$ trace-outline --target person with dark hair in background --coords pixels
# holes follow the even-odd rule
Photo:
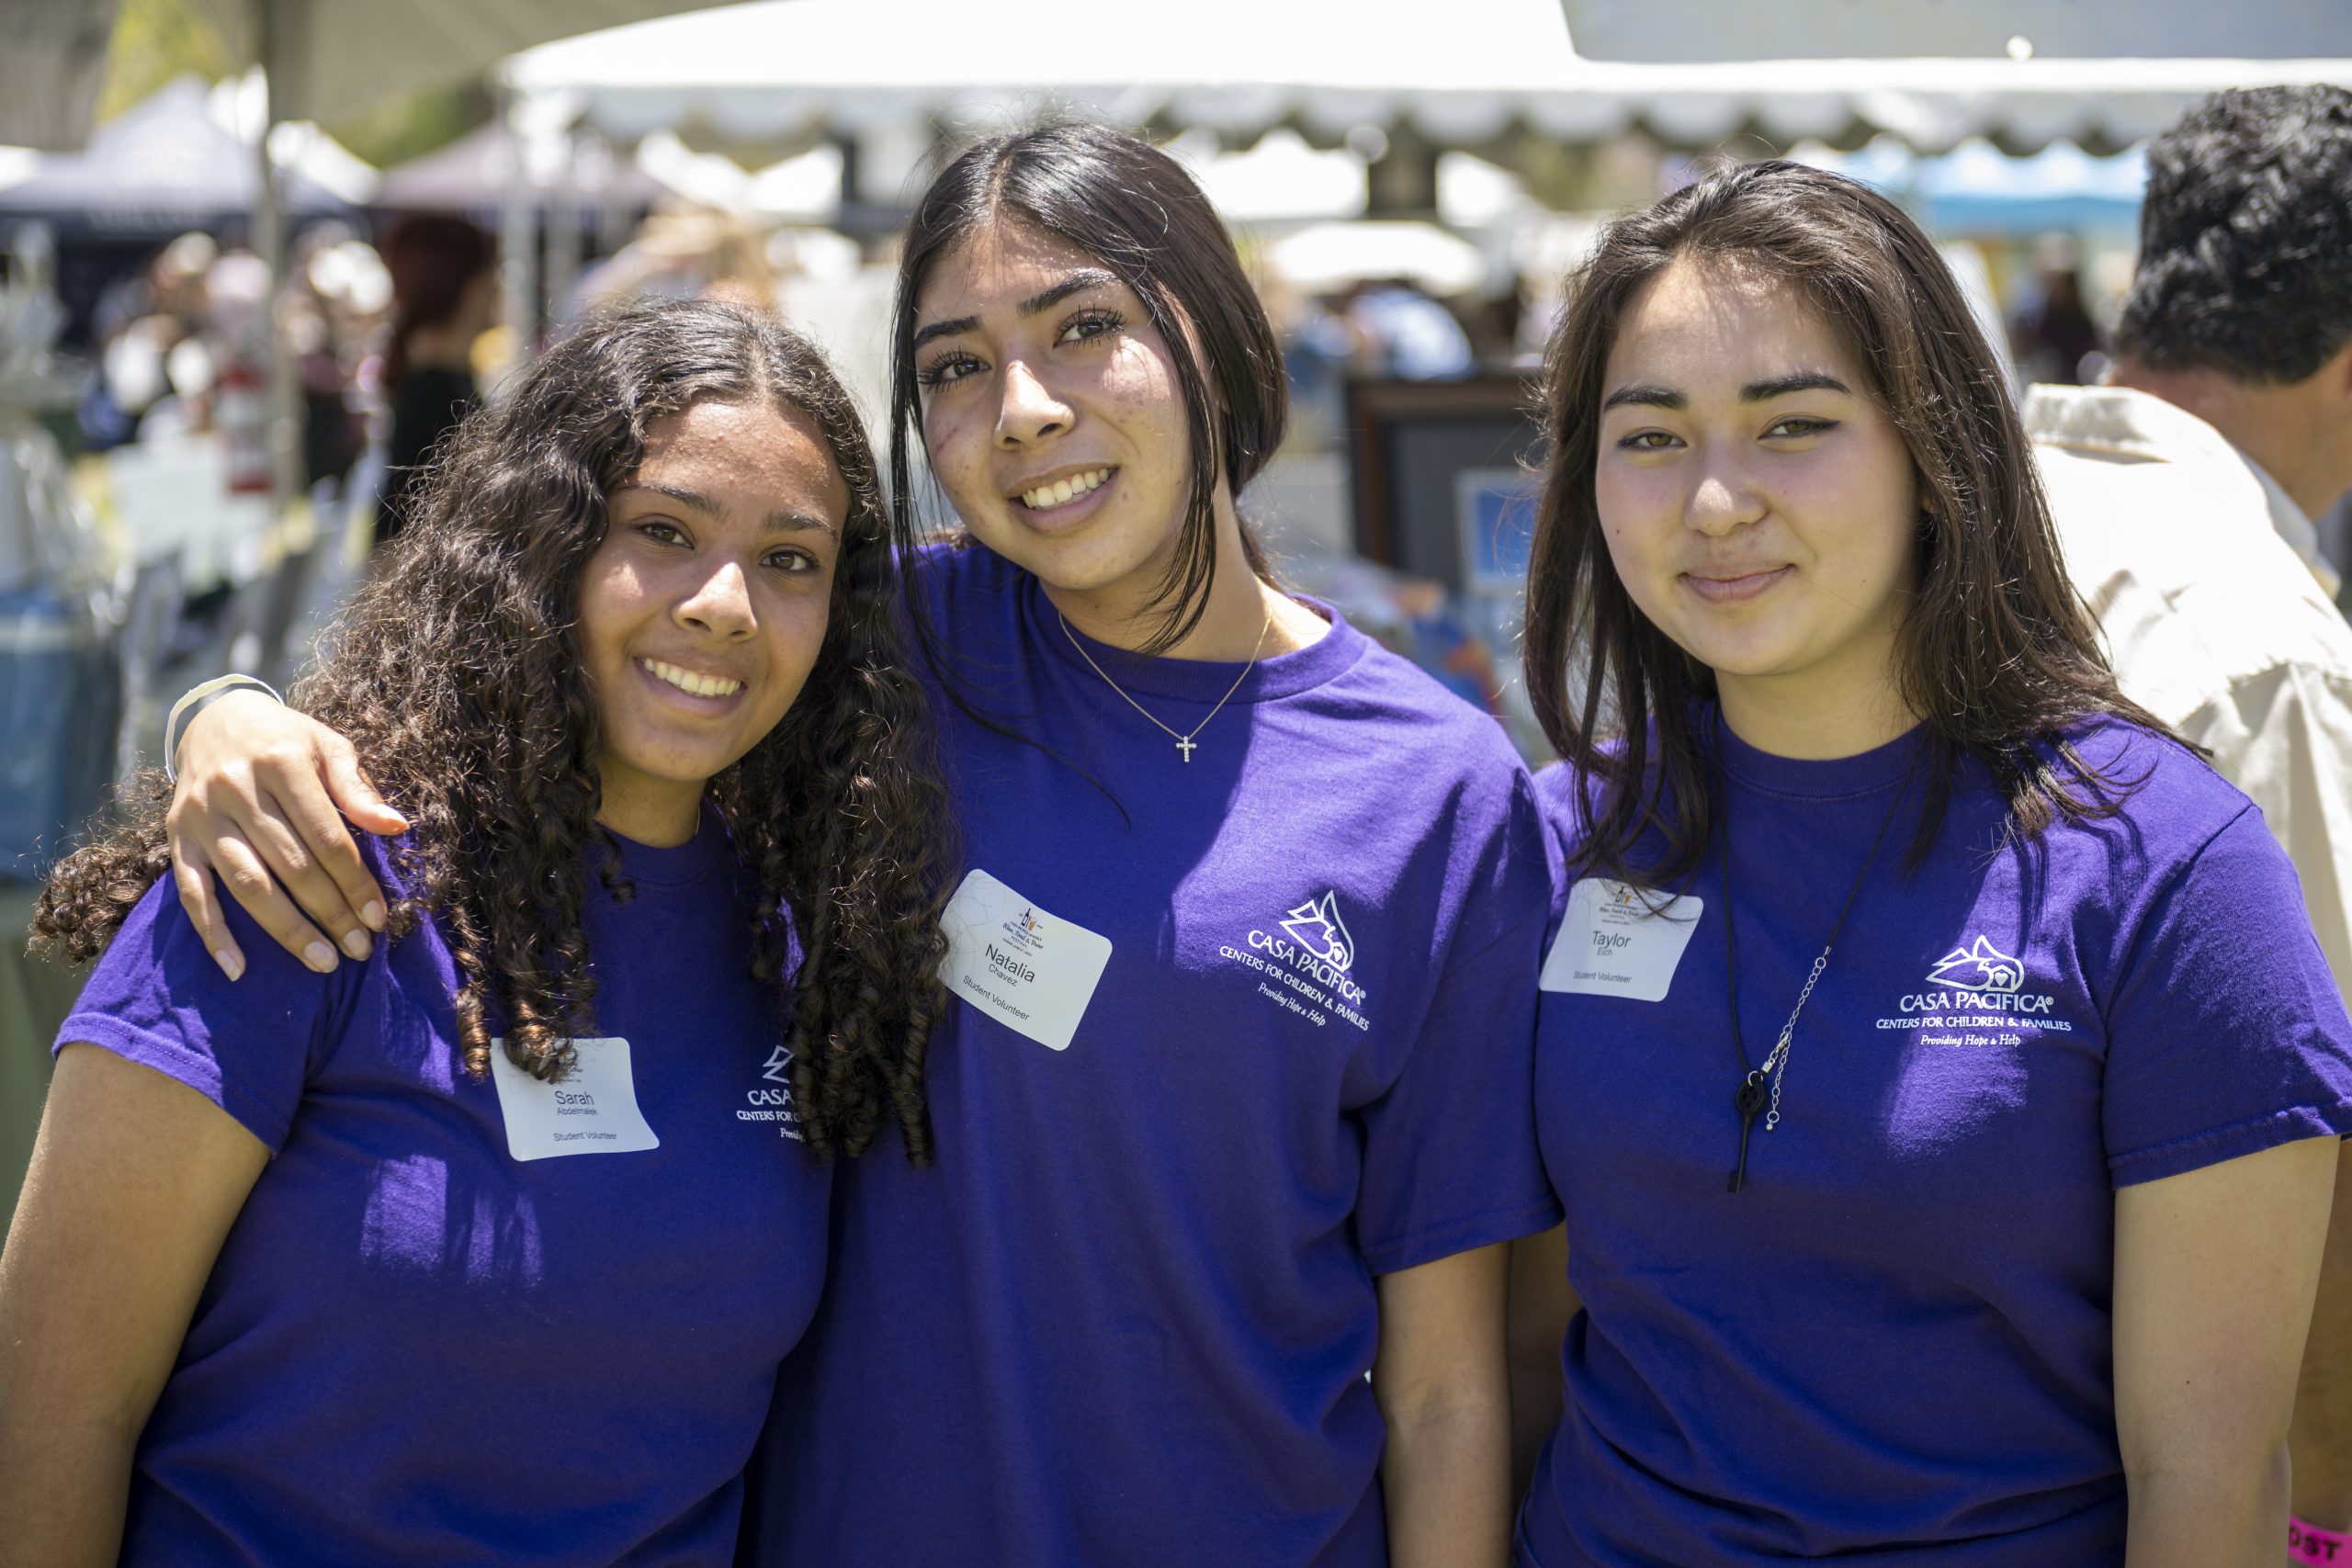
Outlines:
[[[2030,388],[2024,411],[2070,576],[2098,620],[2121,690],[2211,756],[2215,767],[2252,798],[2299,872],[2301,899],[2343,995],[2352,999],[2352,629],[2330,600],[2337,586],[2313,524],[2352,483],[2352,93],[2330,85],[2228,91],[2207,99],[2151,144],[2138,267],[2122,312],[2107,386]],[[2294,1489],[2300,1519],[2346,1537],[2339,1554],[2352,1562],[2352,1154],[2339,1179],[2330,1249],[2295,1416]]]
[[[930,674],[969,870],[945,913],[951,1007],[929,1054],[930,1137],[836,1173],[832,1266],[820,1314],[784,1373],[747,1505],[745,1561],[785,1568],[1018,1563],[1024,1568],[1451,1568],[1502,1562],[1510,1529],[1503,1245],[1557,1219],[1535,1156],[1528,1085],[1549,874],[1532,782],[1499,727],[1329,610],[1283,592],[1234,499],[1279,448],[1289,412],[1280,349],[1228,232],[1182,164],[1125,131],[1060,121],[986,140],[951,162],[919,200],[904,243],[893,322],[890,491],[920,668]],[[201,716],[188,740],[176,841],[198,865],[218,850],[284,877],[304,907],[360,939],[367,882],[328,796],[365,808],[332,734],[243,693]],[[311,928],[264,875],[233,884],[298,950]],[[930,537],[934,494],[959,526]]]
[[[1802,1559],[1913,1568],[2261,1568],[2287,1529],[2286,1433],[2324,1242],[2338,1138],[2352,1127],[2352,1032],[2279,852],[2250,802],[2117,687],[2065,576],[2001,365],[1933,243],[1883,195],[1833,174],[1770,161],[1715,174],[1606,229],[1568,295],[1544,377],[1549,455],[1530,569],[1525,663],[1535,711],[1566,762],[1539,778],[1566,870],[1539,1023],[1536,1114],[1566,1231],[1525,1247],[1515,1360],[1555,1417],[1521,1518],[1521,1568],[1764,1568]]]
[[[391,933],[354,965],[304,965],[234,915],[250,970],[173,898],[161,774],[149,774],[126,821],[60,863],[33,925],[71,963],[103,954],[66,1023],[31,1174],[0,1260],[0,1562],[15,1568],[245,1563],[725,1564],[778,1365],[810,1319],[825,1271],[831,1156],[857,1154],[891,1125],[921,1136],[922,1044],[946,999],[935,975],[946,859],[923,691],[901,657],[896,571],[872,456],[851,399],[814,349],[765,316],[711,302],[650,302],[589,322],[518,378],[509,400],[462,424],[388,569],[363,587],[296,705],[339,726],[407,822],[369,846]]]
[[[379,545],[395,536],[413,517],[427,459],[442,438],[479,400],[470,355],[472,344],[496,319],[495,246],[481,228],[458,217],[428,214],[404,219],[386,239],[381,253],[393,287],[393,319],[383,361],[382,382],[390,402],[391,419],[375,537]]]

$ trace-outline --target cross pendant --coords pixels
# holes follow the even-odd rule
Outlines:
[[[1180,736],[1175,743],[1182,757],[1182,761],[1188,764],[1193,750],[1197,749],[1195,744],[1189,736]]]

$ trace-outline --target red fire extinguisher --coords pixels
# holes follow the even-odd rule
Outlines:
[[[273,490],[273,471],[268,442],[269,418],[267,385],[260,367],[250,357],[240,355],[229,359],[214,384],[214,423],[225,445],[228,491],[233,494],[267,494]]]

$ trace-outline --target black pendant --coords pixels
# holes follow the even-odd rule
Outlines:
[[[1741,1119],[1737,1164],[1728,1179],[1727,1191],[1738,1194],[1744,1188],[1752,1125],[1758,1114],[1762,1111],[1769,1100],[1766,1073],[1760,1068],[1749,1072],[1744,1077],[1735,1094],[1734,1107]]]

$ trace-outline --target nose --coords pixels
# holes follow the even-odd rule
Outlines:
[[[1700,465],[1686,507],[1686,525],[1710,536],[1720,537],[1763,516],[1765,503],[1742,468],[1718,449]]]
[[[741,563],[731,558],[715,562],[711,570],[673,606],[673,618],[680,626],[731,641],[752,637],[757,629],[757,619],[749,591],[748,578]]]
[[[1068,431],[1073,422],[1073,412],[1022,357],[1013,357],[1005,367],[1001,379],[1001,400],[994,437],[1000,448],[1015,449]]]

